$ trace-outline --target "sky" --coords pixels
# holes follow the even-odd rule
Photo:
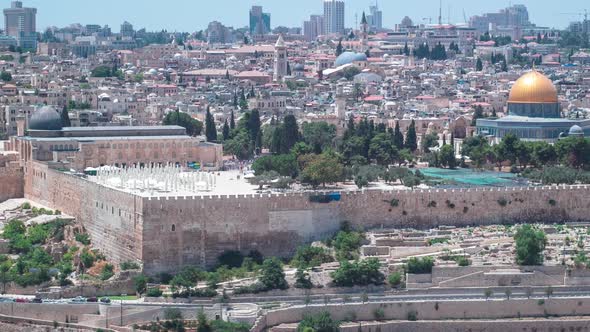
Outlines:
[[[160,30],[193,32],[205,28],[210,21],[217,20],[228,26],[241,27],[248,25],[248,10],[253,5],[262,5],[265,12],[271,12],[271,23],[273,27],[280,25],[292,27],[299,26],[312,14],[321,14],[323,10],[323,0],[125,0],[23,0],[25,7],[34,7],[38,8],[37,21],[37,30],[42,31],[49,26],[63,27],[73,23],[109,25],[114,32],[118,32],[122,22],[126,20],[132,23],[136,29]],[[589,0],[515,0],[513,4],[523,4],[527,6],[531,20],[539,26],[565,28],[571,20],[581,20],[580,16],[569,14],[564,15],[560,13],[577,13],[590,8]],[[439,0],[378,0],[383,13],[384,27],[393,27],[406,15],[413,19],[415,23],[427,23],[427,17],[431,17],[434,24],[437,20],[439,9]],[[486,12],[495,12],[511,3],[510,1],[487,0],[442,0],[443,22],[448,22],[449,12],[451,23],[464,22],[463,13],[468,17]],[[368,10],[369,5],[374,4],[375,0],[346,0],[346,27],[355,26],[355,13],[360,18],[363,10]],[[4,8],[11,6],[9,0],[0,0]]]

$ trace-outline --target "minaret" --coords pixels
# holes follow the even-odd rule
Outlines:
[[[278,82],[282,80],[287,74],[287,48],[282,35],[281,33],[275,45],[274,72],[274,81]]]
[[[367,50],[368,40],[368,24],[365,12],[364,11],[362,15],[361,26],[361,42],[363,49]]]

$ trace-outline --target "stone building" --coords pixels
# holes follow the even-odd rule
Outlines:
[[[24,118],[17,119],[17,135],[12,137],[5,145],[5,151],[17,151],[23,161],[58,162],[80,172],[89,167],[97,167],[106,165],[121,167],[173,164],[186,166],[190,163],[198,163],[209,169],[219,169],[222,165],[222,145],[208,143],[201,139],[188,136],[185,129],[179,126],[119,127],[74,127],[62,128],[60,114],[51,107],[44,107],[33,113],[28,123],[28,129],[26,130]]]

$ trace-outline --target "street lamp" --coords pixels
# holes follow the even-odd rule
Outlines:
[[[126,295],[127,297],[127,294],[121,294],[120,309],[120,326],[123,327],[123,300]]]

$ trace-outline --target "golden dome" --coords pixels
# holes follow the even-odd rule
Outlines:
[[[508,102],[511,103],[558,103],[558,96],[557,91],[551,80],[542,74],[534,70],[533,70],[520,77],[515,83],[511,89]]]

